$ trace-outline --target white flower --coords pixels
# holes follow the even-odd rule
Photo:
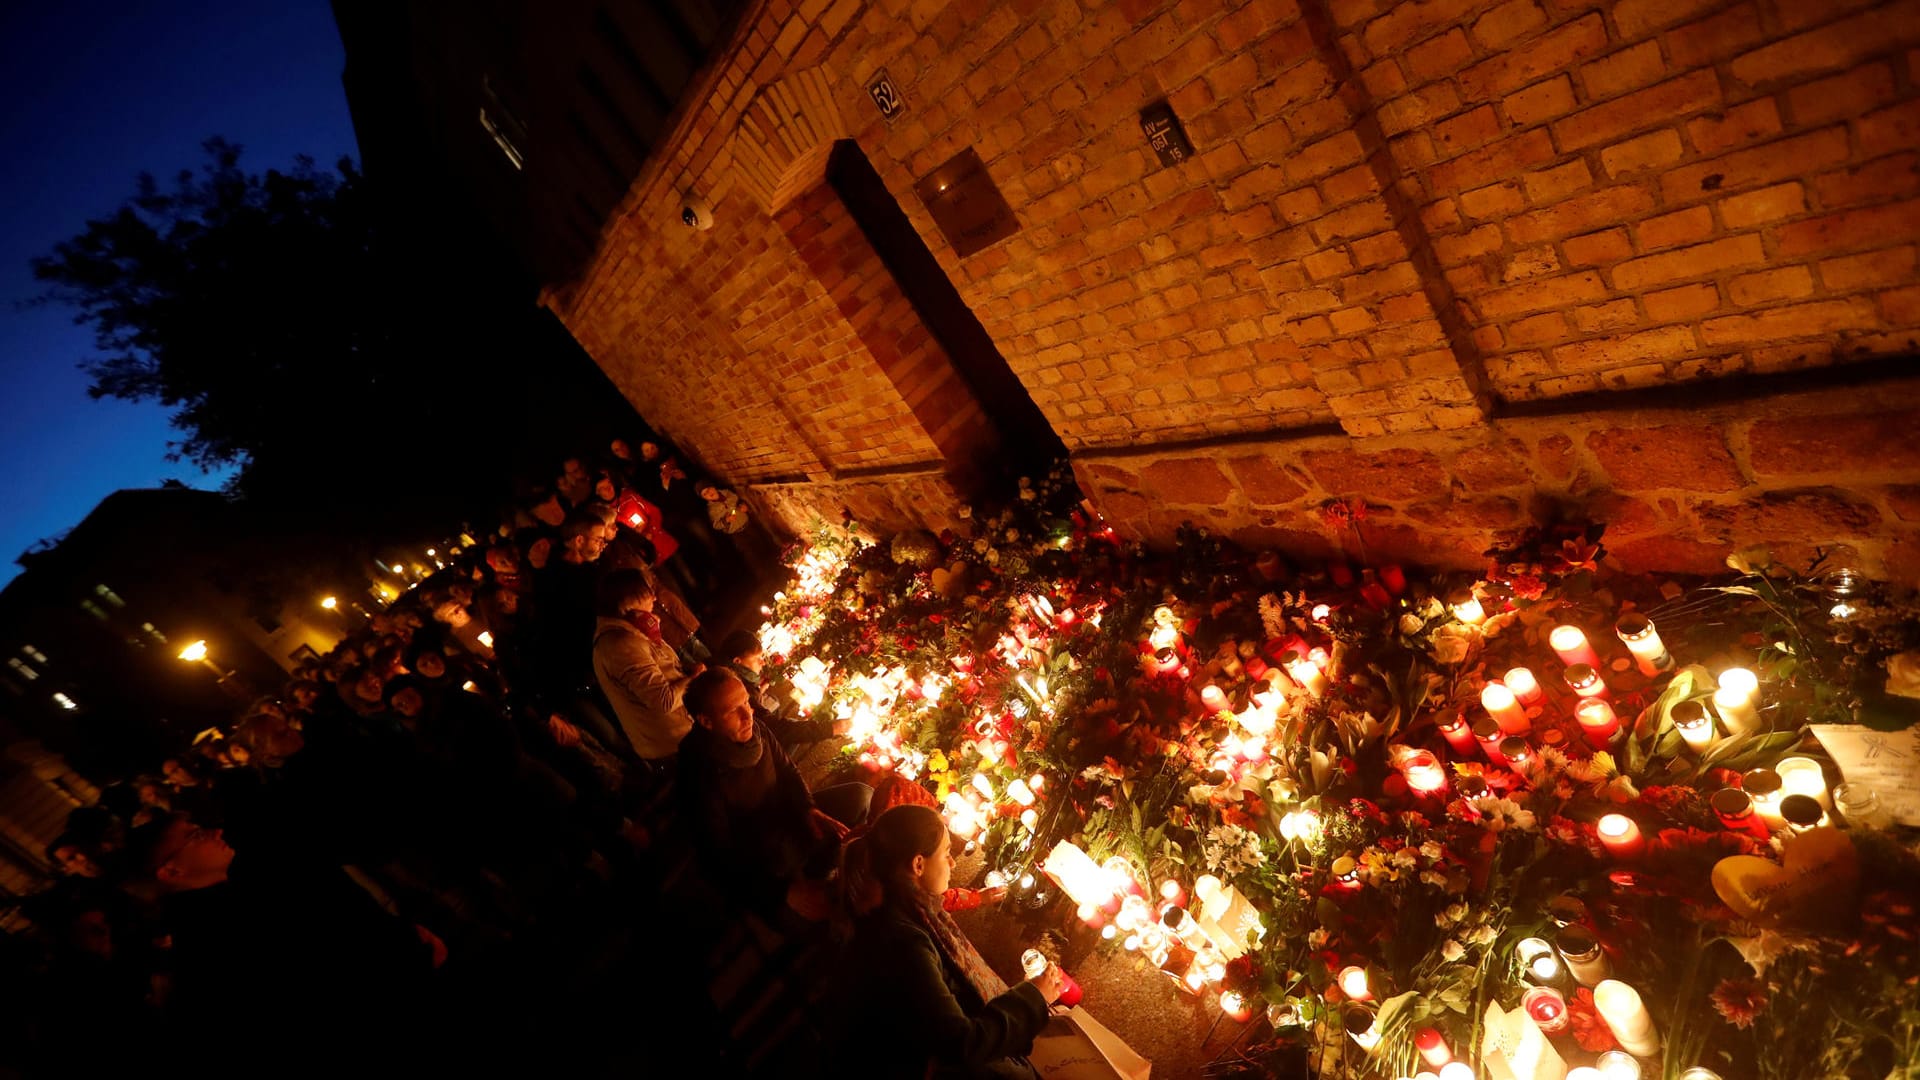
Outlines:
[[[1436,662],[1449,665],[1461,663],[1470,655],[1479,640],[1479,632],[1470,627],[1459,624],[1445,624],[1433,632],[1430,651]]]
[[[1418,865],[1418,855],[1412,848],[1401,848],[1392,853],[1390,858],[1393,865],[1399,868],[1411,869]]]
[[[1423,883],[1444,889],[1449,881],[1447,875],[1437,870],[1428,869],[1421,872],[1420,879]]]
[[[1402,634],[1411,635],[1418,633],[1425,623],[1418,615],[1410,612],[1402,615],[1399,621],[1399,629]]]
[[[1472,805],[1482,813],[1481,826],[1493,832],[1500,832],[1510,827],[1525,831],[1532,831],[1536,825],[1535,815],[1508,798],[1482,797],[1472,801]]]
[[[1469,943],[1476,945],[1486,945],[1492,943],[1498,936],[1497,931],[1489,926],[1480,926],[1469,932],[1467,936]]]
[[[1889,657],[1886,663],[1888,673],[1885,688],[1888,693],[1909,698],[1920,698],[1920,650],[1910,650]]]
[[[983,554],[990,548],[990,543],[985,537],[975,539],[973,543],[973,548],[976,553]]]
[[[1422,855],[1430,860],[1440,860],[1444,854],[1444,850],[1441,844],[1436,841],[1429,840],[1422,843],[1419,850]]]
[[[1258,837],[1250,831],[1240,826],[1228,824],[1215,827],[1206,836],[1204,845],[1205,859],[1210,870],[1224,877],[1230,878],[1265,862],[1265,856],[1260,847]]]
[[[1324,949],[1330,938],[1330,933],[1324,928],[1316,928],[1307,935],[1307,946],[1313,950]]]
[[[1465,957],[1465,947],[1456,939],[1450,938],[1443,944],[1442,951],[1443,960],[1450,963],[1459,961]]]
[[[957,512],[959,517],[964,520],[968,520],[972,518],[973,512],[972,507],[968,505],[961,505]]]

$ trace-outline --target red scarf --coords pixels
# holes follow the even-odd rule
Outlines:
[[[988,965],[943,907],[941,896],[924,896],[907,906],[915,921],[928,932],[946,961],[960,972],[973,987],[983,1003],[990,1002],[1009,991],[1007,985]]]
[[[653,642],[657,644],[664,644],[664,637],[660,618],[652,612],[644,611],[637,611],[626,617],[629,624],[646,635]]]

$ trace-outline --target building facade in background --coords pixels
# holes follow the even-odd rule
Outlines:
[[[52,547],[21,556],[22,571],[0,593],[0,721],[11,738],[35,738],[96,779],[112,779],[131,769],[152,769],[165,754],[179,752],[202,729],[230,721],[249,698],[280,686],[294,665],[332,649],[374,603],[368,580],[317,562],[295,534],[251,514],[218,493],[172,487],[116,492]]]
[[[1834,547],[1872,571],[1920,577],[1920,385],[1906,369],[1920,337],[1920,50],[1920,8],[1911,0],[1115,0],[750,0],[645,138],[617,154],[621,78],[639,83],[598,20],[685,4],[567,5],[547,32],[548,5],[505,4],[487,34],[519,26],[517,130],[488,111],[489,71],[431,69],[449,104],[427,124],[469,145],[471,176],[491,169],[545,216],[528,240],[591,250],[537,263],[546,301],[625,395],[711,468],[796,530],[848,504],[873,524],[947,523],[979,461],[1021,443],[1033,414],[1066,449],[1087,493],[1125,535],[1160,541],[1189,518],[1251,543],[1322,555],[1363,543],[1369,555],[1473,566],[1497,531],[1568,512],[1608,521],[1612,556],[1628,569],[1714,570],[1730,546],[1769,544],[1791,559]],[[1360,537],[1322,510],[1334,501],[1368,504]],[[946,306],[951,293],[980,334]]]

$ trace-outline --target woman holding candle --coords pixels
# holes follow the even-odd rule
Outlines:
[[[878,818],[868,832],[848,845],[842,879],[846,915],[854,928],[836,997],[846,1006],[836,1012],[845,1021],[834,1076],[919,1078],[924,1076],[1037,1080],[1038,1075],[1023,1056],[1047,1021],[1047,1008],[1060,996],[1065,982],[1058,968],[1050,965],[1037,978],[1008,989],[940,906],[952,873],[951,841],[943,820],[930,808],[911,804],[892,807]]]

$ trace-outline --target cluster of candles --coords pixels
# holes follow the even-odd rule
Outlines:
[[[1099,864],[1073,843],[1061,840],[1047,855],[1042,868],[1077,905],[1076,915],[1108,941],[1118,941],[1126,951],[1141,953],[1190,993],[1198,993],[1225,980],[1227,963],[1245,953],[1249,938],[1257,941],[1265,933],[1256,908],[1232,886],[1209,874],[1195,879],[1191,905],[1182,884],[1172,879],[1162,882],[1155,896],[1148,893],[1125,858],[1116,856]],[[1252,1008],[1242,996],[1226,990],[1219,999],[1223,1010],[1241,1020],[1251,1019]]]
[[[976,773],[967,787],[949,792],[943,805],[944,816],[951,831],[963,840],[971,841],[989,825],[998,812],[997,807],[1006,804],[1017,805],[1019,822],[1031,834],[1038,826],[1037,799],[1046,786],[1045,775],[1037,773],[1028,779],[1015,779],[1007,783],[1003,791],[996,791],[991,779],[983,773]]]

